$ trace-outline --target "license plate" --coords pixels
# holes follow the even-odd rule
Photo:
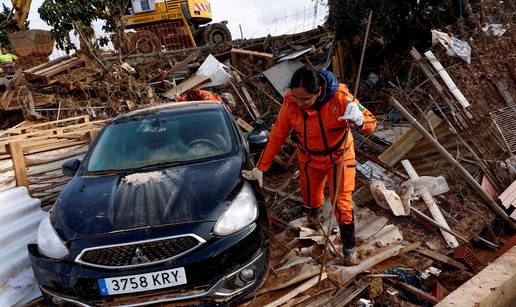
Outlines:
[[[185,271],[183,267],[178,268],[149,273],[128,276],[98,279],[98,284],[100,288],[101,295],[104,296],[119,294],[139,292],[165,288],[186,284],[187,282]]]

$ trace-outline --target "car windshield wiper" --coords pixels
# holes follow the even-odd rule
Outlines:
[[[138,167],[132,168],[115,170],[115,169],[106,170],[90,171],[87,172],[88,175],[114,175],[132,173],[136,171],[154,168],[161,167],[171,167],[176,166],[183,165],[191,161],[189,160],[187,161],[179,161],[167,162],[163,162],[152,164],[150,164]]]
[[[131,172],[139,170],[143,170],[152,168],[163,167],[171,167],[183,165],[189,162],[191,162],[191,160],[186,160],[188,161],[181,161],[163,162],[145,165],[144,166],[128,169],[127,171]]]
[[[99,176],[106,175],[117,175],[122,173],[126,173],[128,171],[124,170],[118,170],[110,169],[108,170],[88,171],[87,170],[87,175],[101,175]]]

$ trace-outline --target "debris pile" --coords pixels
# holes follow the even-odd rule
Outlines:
[[[379,122],[377,131],[368,137],[354,133],[357,143],[357,189],[353,195],[361,264],[350,267],[341,266],[342,245],[327,203],[326,221],[314,229],[308,228],[298,183],[296,144],[289,139],[275,158],[276,166],[266,175],[264,188],[272,222],[271,259],[268,277],[261,289],[244,306],[287,306],[299,304],[311,306],[343,305],[359,301],[364,307],[374,303],[387,305],[402,304],[434,305],[482,269],[494,258],[493,250],[509,250],[516,242],[508,239],[516,224],[516,142],[514,124],[516,117],[514,56],[515,34],[508,25],[512,15],[491,8],[480,15],[468,5],[469,17],[441,31],[432,31],[435,45],[425,50],[411,49],[403,63],[391,59],[399,78],[383,66],[363,79],[360,91],[366,91]],[[230,93],[234,101],[232,111],[238,125],[247,133],[270,127],[275,120],[293,72],[303,65],[332,70],[343,79],[345,49],[324,27],[303,33],[258,39],[234,41],[232,46],[212,46],[138,54],[99,57],[91,52],[82,51],[17,73],[0,98],[3,115],[22,111],[25,122],[0,132],[0,192],[18,186],[26,186],[30,195],[50,206],[67,181],[60,173],[61,164],[69,159],[81,157],[107,119],[131,110],[176,101],[191,91],[208,89],[219,94]]]

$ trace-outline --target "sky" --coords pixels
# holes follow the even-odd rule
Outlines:
[[[224,20],[228,21],[227,25],[231,32],[234,39],[241,38],[240,25],[244,38],[254,38],[266,36],[268,34],[274,35],[291,34],[300,32],[314,28],[318,25],[323,24],[327,13],[327,9],[324,5],[318,4],[313,0],[211,0],[212,15],[214,23]],[[48,30],[49,26],[44,23],[39,17],[37,10],[40,6],[43,0],[33,0],[29,14],[30,29],[44,29]],[[0,2],[11,8],[11,0],[0,0]],[[102,25],[98,22],[95,29],[100,31]],[[319,0],[319,2],[327,2],[324,0]]]

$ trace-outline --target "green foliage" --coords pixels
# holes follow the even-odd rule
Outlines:
[[[113,1],[115,0],[90,0],[86,1],[80,0],[45,0],[42,5],[38,10],[40,16],[52,29],[51,31],[56,42],[58,48],[69,51],[75,48],[70,39],[70,34],[74,29],[73,21],[81,24],[81,31],[90,38],[93,34],[91,30],[92,24],[95,20],[103,20],[107,23],[103,27],[103,32],[114,32],[123,27],[123,16],[131,1],[127,0]],[[97,43],[107,42],[105,37],[100,39]]]
[[[7,30],[3,25],[0,29],[0,46],[9,48],[10,46],[7,35]],[[2,4],[2,11],[0,11],[0,24],[4,25],[2,24],[7,21],[7,19],[11,10],[4,4]]]
[[[450,0],[438,1],[440,0],[410,0],[406,1],[392,0],[329,0],[330,9],[328,19],[328,25],[336,34],[338,39],[350,39],[356,35],[362,35],[364,31],[369,9],[373,9],[373,16],[371,30],[383,36],[384,39],[388,44],[410,24],[416,25],[423,21],[430,21],[435,25],[439,24],[441,16],[451,15],[452,5],[454,1]]]

